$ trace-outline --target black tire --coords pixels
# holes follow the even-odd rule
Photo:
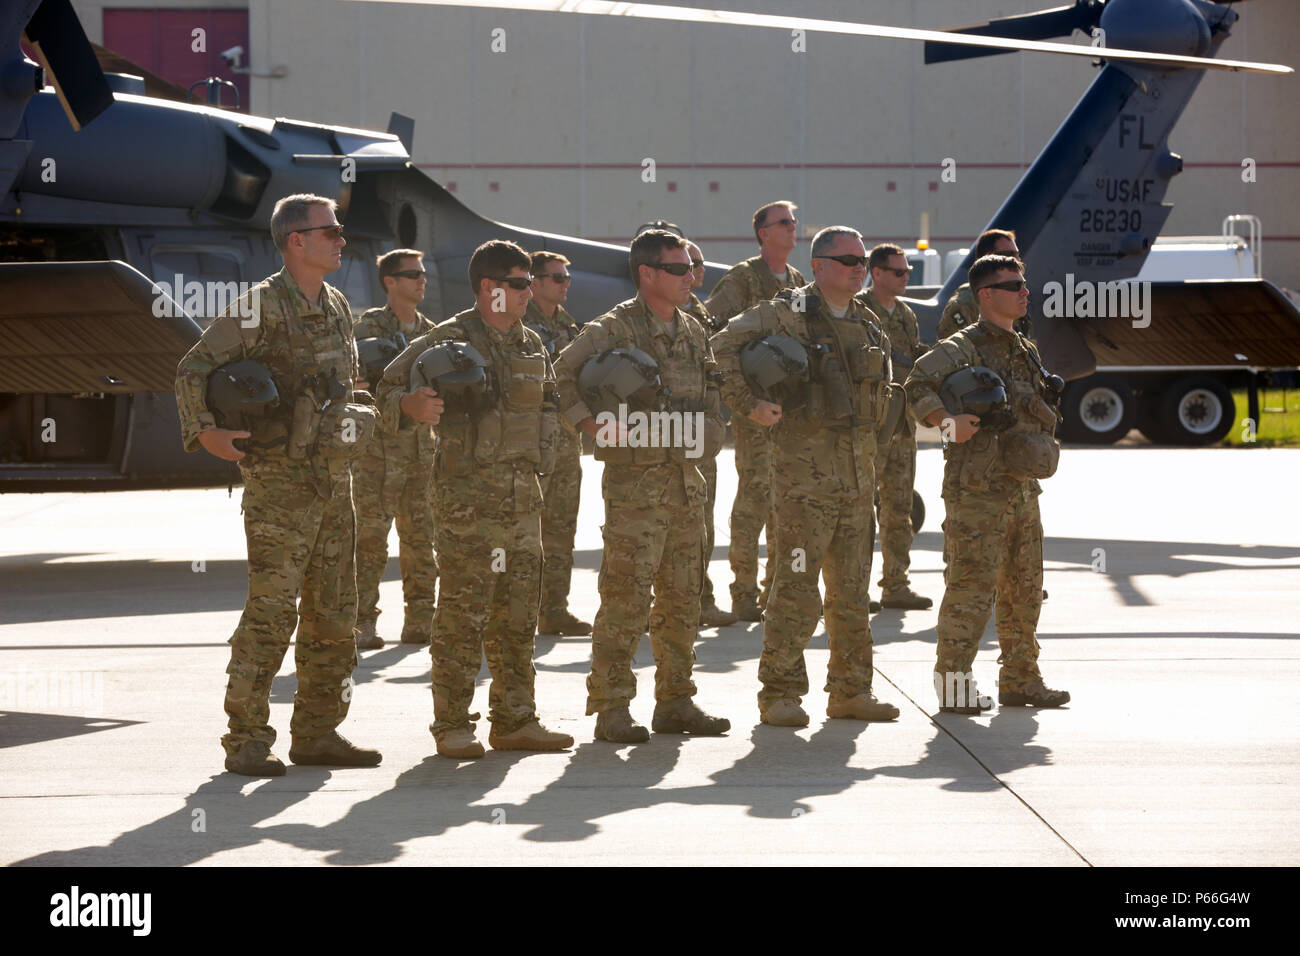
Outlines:
[[[1233,426],[1235,418],[1235,406],[1231,393],[1225,385],[1216,379],[1205,375],[1189,375],[1170,384],[1160,396],[1157,415],[1158,427],[1170,444],[1192,447],[1199,447],[1214,444],[1223,439]]]
[[[1095,375],[1069,383],[1064,393],[1061,406],[1064,419],[1061,428],[1061,437],[1067,441],[1098,445],[1110,445],[1124,437],[1133,426],[1136,404],[1131,387],[1118,375]]]
[[[1170,443],[1160,423],[1160,402],[1164,392],[1154,387],[1148,387],[1137,401],[1137,408],[1135,426],[1151,443],[1159,445]]]

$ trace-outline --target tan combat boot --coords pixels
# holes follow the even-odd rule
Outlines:
[[[748,598],[734,599],[732,609],[738,620],[748,622],[757,622],[763,620],[763,612],[754,598]]]
[[[534,719],[514,731],[499,735],[494,726],[489,735],[489,743],[492,748],[500,750],[555,751],[564,750],[573,746],[574,740],[572,736],[547,730],[538,720]]]
[[[566,608],[561,608],[548,611],[541,616],[538,626],[538,633],[550,635],[565,636],[583,636],[591,634],[592,626],[576,617]]]
[[[1019,691],[999,691],[999,704],[1006,706],[1031,706],[1043,708],[1053,708],[1062,706],[1070,701],[1070,695],[1068,691],[1048,689],[1040,679],[1035,682],[1027,685]]]
[[[475,737],[472,728],[467,726],[450,729],[437,738],[436,744],[438,756],[455,759],[476,759],[485,756],[485,750]]]
[[[798,701],[791,699],[779,699],[769,704],[761,711],[761,721],[770,725],[788,727],[807,727],[810,721],[809,715],[800,705]]]
[[[891,721],[899,718],[900,712],[896,706],[877,700],[872,693],[868,692],[847,698],[832,695],[828,703],[827,716],[831,718],[861,720],[870,722],[877,721]]]
[[[594,735],[595,739],[619,743],[644,743],[650,739],[650,733],[645,727],[636,723],[631,716],[627,705],[602,711],[598,714]]]
[[[384,647],[384,640],[377,635],[377,622],[373,621],[359,622],[354,631],[357,649],[362,650],[378,649]]]
[[[310,740],[294,740],[289,753],[290,761],[299,765],[339,766],[348,767],[371,767],[379,765],[383,756],[378,750],[357,747],[336,731],[332,731],[327,734]]]
[[[286,771],[285,765],[270,751],[267,743],[256,740],[243,745],[236,754],[226,757],[224,764],[226,771],[238,774],[257,777],[271,777],[284,775]]]
[[[729,720],[711,716],[702,711],[691,699],[683,699],[656,703],[651,727],[655,733],[667,733],[700,735],[704,736],[725,734],[731,727]]]
[[[431,643],[432,623],[429,619],[407,619],[404,624],[400,640],[402,644],[427,645]]]
[[[929,609],[933,604],[932,599],[917,594],[906,586],[900,589],[886,592],[882,595],[881,604],[883,608],[895,608],[913,610],[920,610]]]
[[[738,616],[732,612],[724,611],[717,607],[715,602],[701,609],[700,627],[706,628],[730,626],[738,621]]]

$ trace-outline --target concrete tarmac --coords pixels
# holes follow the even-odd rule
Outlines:
[[[401,602],[395,548],[381,592],[385,649],[363,653],[346,736],[385,753],[377,770],[290,768],[283,778],[257,781],[222,771],[224,666],[246,588],[240,496],[221,489],[0,496],[0,863],[25,865],[582,864],[1294,865],[1300,862],[1300,725],[1289,705],[1300,678],[1300,512],[1295,491],[1300,449],[1068,448],[1043,495],[1048,599],[1041,618],[1042,669],[1050,685],[1070,690],[1074,701],[1064,710],[997,709],[977,719],[937,714],[932,682],[936,610],[875,615],[876,695],[901,707],[897,723],[869,725],[825,718],[826,633],[819,628],[808,651],[811,727],[797,731],[760,725],[755,696],[761,624],[701,631],[696,676],[702,706],[732,720],[733,732],[722,738],[659,736],[637,747],[595,742],[584,709],[590,638],[538,638],[537,702],[545,724],[576,736],[574,750],[555,754],[495,753],[460,764],[433,752],[428,649],[399,645]],[[589,621],[596,612],[602,512],[599,465],[587,457],[571,607]],[[919,453],[918,486],[930,511],[913,553],[913,587],[939,602],[943,588],[939,449]],[[722,604],[728,592],[727,519],[735,478],[730,449],[723,452],[712,578]],[[274,750],[286,761],[294,679],[291,652],[273,686]],[[636,717],[650,723],[654,664],[645,640],[638,651]],[[975,669],[983,689],[995,688],[997,639],[990,624]],[[475,709],[487,710],[485,668]]]

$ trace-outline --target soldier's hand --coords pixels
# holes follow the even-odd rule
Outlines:
[[[964,413],[951,417],[952,425],[950,431],[947,424],[950,419],[946,418],[940,424],[941,431],[952,441],[959,444],[968,441],[979,431],[980,421],[977,416]]]
[[[760,399],[747,417],[757,424],[763,427],[773,427],[782,420],[782,409],[780,405]]]
[[[227,461],[238,461],[245,457],[245,453],[232,445],[235,439],[252,437],[249,431],[214,428],[202,430],[197,437],[199,442],[206,451],[214,456]]]
[[[437,425],[444,410],[444,402],[431,387],[422,386],[402,397],[399,404],[402,412],[415,421],[431,425]]]

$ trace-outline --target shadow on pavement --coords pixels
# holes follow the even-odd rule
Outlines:
[[[0,711],[0,748],[9,748],[126,727],[142,722],[104,718],[5,711]]]

